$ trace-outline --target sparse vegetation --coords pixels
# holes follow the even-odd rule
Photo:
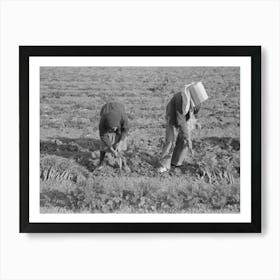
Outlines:
[[[154,68],[138,68],[132,67],[122,68],[54,67],[42,67],[41,72],[41,185],[40,204],[42,213],[106,213],[110,212],[119,213],[185,213],[208,213],[212,212],[225,213],[239,212],[239,186],[240,170],[239,149],[239,68],[230,67]],[[203,130],[195,133],[193,143],[194,155],[189,154],[182,168],[160,175],[156,173],[157,161],[163,143],[165,131],[165,106],[170,97],[186,83],[199,80],[204,76],[202,80],[210,97],[203,105],[198,117]],[[124,103],[130,120],[129,146],[126,156],[131,170],[130,174],[119,174],[115,161],[109,154],[107,158],[107,166],[100,172],[94,171],[98,161],[100,144],[98,134],[99,110],[104,103],[113,99]]]

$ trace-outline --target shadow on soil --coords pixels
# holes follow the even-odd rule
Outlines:
[[[97,139],[91,138],[78,138],[74,139],[70,138],[58,138],[48,141],[40,141],[40,153],[43,154],[54,155],[70,159],[74,159],[78,163],[85,167],[91,172],[96,168],[96,167],[92,160],[97,160],[99,157],[99,152],[101,141]]]
[[[100,139],[88,138],[57,138],[52,140],[40,142],[40,150],[41,154],[55,155],[75,160],[76,162],[85,167],[91,172],[95,169],[99,156],[99,151],[101,143]],[[141,147],[132,144],[125,153],[128,165],[129,165],[134,173],[149,176],[155,175],[156,169],[159,166],[158,161],[158,156],[155,150],[152,149],[147,151]],[[214,149],[218,147],[230,151],[240,151],[240,143],[239,138],[223,137],[207,137],[205,138],[197,139],[193,140],[193,148],[198,154],[210,146]],[[195,174],[197,166],[194,164],[186,161],[180,169],[176,168],[175,171],[171,169],[170,175]],[[114,167],[109,161],[108,166]]]

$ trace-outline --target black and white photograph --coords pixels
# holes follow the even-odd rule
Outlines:
[[[189,230],[195,231],[198,224],[205,225],[211,223],[212,230],[216,230],[215,224],[232,226],[231,231],[237,230],[253,222],[252,218],[258,209],[258,199],[253,199],[256,207],[252,207],[252,197],[259,194],[251,173],[258,167],[251,168],[251,157],[258,159],[258,125],[251,131],[251,113],[257,114],[257,103],[252,111],[251,102],[258,102],[257,65],[252,64],[251,54],[257,57],[260,48],[186,47],[179,48],[173,47],[103,47],[72,47],[22,47],[22,65],[28,66],[29,84],[21,75],[22,89],[30,90],[29,103],[29,126],[30,172],[28,196],[22,188],[21,210],[24,217],[28,211],[29,223],[100,223],[105,226],[111,223],[127,224],[138,223],[137,229],[141,228],[143,222],[155,227],[161,222],[169,232],[168,223],[186,225],[197,224]],[[26,50],[31,52],[28,64],[24,59]],[[22,120],[22,135],[27,131]],[[25,116],[24,104],[26,100],[22,99],[22,111]],[[50,55],[38,55],[42,51]],[[240,228],[233,225],[243,223]],[[204,56],[196,55],[199,50]],[[92,56],[86,55],[86,49]],[[24,144],[21,153],[25,153]],[[78,231],[83,229],[77,226]]]
[[[238,213],[240,209],[240,67],[40,67],[40,213]]]
[[[2,0],[0,4],[0,156],[0,279],[49,280],[171,280],[280,280],[279,260],[280,224],[280,124],[280,81],[279,77],[280,21],[280,0],[207,1],[177,0],[126,1],[122,0],[94,1],[63,0],[58,1]]]

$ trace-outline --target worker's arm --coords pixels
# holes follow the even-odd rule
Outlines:
[[[123,112],[122,117],[122,118],[119,130],[117,133],[121,136],[119,137],[118,138],[118,142],[116,142],[113,146],[113,148],[117,151],[118,151],[121,140],[122,142],[125,139],[128,133],[129,128],[128,123],[128,118],[125,112],[124,114]]]
[[[109,149],[110,152],[116,157],[118,157],[118,153],[113,147],[112,145]]]
[[[101,140],[105,143],[108,148],[109,153],[110,151],[116,158],[118,155],[118,154],[116,150],[116,146],[115,148],[114,146],[110,140],[108,135],[109,134],[105,133],[101,135],[100,136]]]
[[[121,138],[120,140],[126,139],[124,138],[127,136],[129,128],[128,119],[127,115],[124,111],[122,115],[121,126]]]
[[[188,140],[188,131],[187,124],[186,115],[183,114],[182,107],[182,97],[180,96],[175,100],[174,104],[176,112],[176,117],[177,123],[183,134],[184,139],[187,140]]]
[[[105,143],[108,148],[109,152],[110,152],[114,155],[117,156],[117,151],[114,149],[113,144],[110,139],[109,136],[105,123],[105,120],[101,118],[101,120],[99,126],[99,131],[101,140]]]
[[[105,143],[108,148],[109,153],[110,151],[116,158],[118,155],[118,154],[115,147],[112,144],[109,138],[107,133],[106,133],[102,135],[100,135],[101,140]]]
[[[198,114],[201,107],[201,105],[198,105],[194,107],[193,111],[195,116],[197,117]]]

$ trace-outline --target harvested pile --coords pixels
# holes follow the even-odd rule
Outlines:
[[[89,176],[89,172],[83,167],[78,164],[73,160],[69,160],[64,158],[53,155],[52,156],[46,155],[48,156],[41,156],[40,163],[40,178],[42,181],[53,180],[61,181],[65,180],[69,180],[78,183],[86,180]]]
[[[102,178],[89,178],[88,180],[77,183],[67,180],[60,182],[56,180],[48,180],[41,183],[41,206],[45,212],[47,208],[56,208],[60,212],[79,212],[102,213],[173,213],[228,212],[239,212],[239,188],[238,184],[214,186],[210,186],[200,181],[190,183],[183,179],[171,177],[169,179],[163,178],[145,179],[137,177],[123,178]]]

